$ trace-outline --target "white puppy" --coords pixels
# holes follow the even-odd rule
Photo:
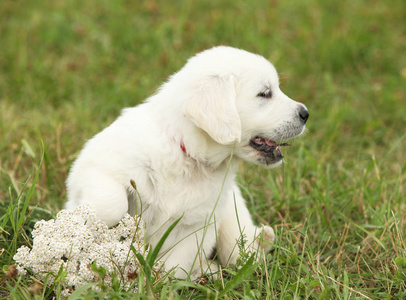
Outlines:
[[[143,104],[125,110],[115,122],[87,142],[73,166],[67,181],[68,196],[67,209],[86,203],[94,207],[99,218],[111,226],[117,224],[127,211],[132,214],[141,212],[146,225],[146,236],[151,245],[155,246],[169,226],[177,219],[182,218],[164,243],[161,253],[167,269],[174,268],[174,275],[183,278],[196,278],[206,271],[209,264],[208,259],[217,248],[219,262],[224,265],[236,262],[239,252],[236,242],[243,236],[254,249],[260,247],[262,251],[268,251],[274,239],[274,231],[268,226],[256,227],[253,223],[235,180],[238,158],[269,167],[280,165],[284,160],[278,143],[302,134],[309,114],[305,106],[288,98],[279,88],[278,74],[272,64],[262,57],[239,49],[221,46],[204,51],[191,58],[184,67]],[[131,179],[136,183],[137,194],[130,183]]]

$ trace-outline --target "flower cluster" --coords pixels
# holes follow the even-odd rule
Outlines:
[[[33,241],[32,250],[25,246],[18,249],[14,259],[20,272],[24,269],[31,269],[39,280],[44,281],[46,276],[51,273],[46,284],[51,285],[61,268],[66,274],[64,284],[68,290],[72,290],[88,282],[98,282],[100,277],[91,266],[101,267],[106,271],[106,275],[102,279],[104,284],[110,285],[112,278],[112,274],[116,274],[125,289],[132,286],[135,292],[137,288],[133,282],[135,275],[139,273],[142,267],[130,247],[134,247],[136,251],[145,257],[148,251],[144,239],[144,224],[139,216],[134,218],[127,214],[115,228],[108,228],[106,224],[97,219],[95,212],[86,205],[77,207],[73,211],[63,210],[59,212],[55,220],[37,222],[32,233]],[[164,272],[162,262],[157,262],[154,266],[153,272],[161,276]]]

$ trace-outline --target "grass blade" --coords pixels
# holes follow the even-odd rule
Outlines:
[[[151,272],[151,268],[150,266],[141,254],[137,252],[135,248],[132,246],[131,245],[131,249],[144,269],[144,271],[147,277],[147,282],[150,278]]]
[[[170,233],[175,227],[178,224],[182,217],[180,217],[173,223],[172,223],[163,235],[157,244],[152,251],[149,252],[147,256],[147,263],[148,263],[150,267],[152,267],[165,241],[169,235]]]
[[[76,289],[75,290],[69,297],[70,300],[74,300],[83,298],[82,295],[84,292],[90,289],[95,285],[91,283],[80,286]]]
[[[258,265],[260,263],[254,262],[256,254],[257,253],[253,253],[247,261],[246,263],[235,275],[227,284],[224,288],[219,294],[219,298],[224,296],[242,282],[245,278],[249,277]]]
[[[214,291],[207,287],[203,285],[195,283],[196,282],[186,281],[178,281],[172,287],[174,290],[178,290],[182,288],[196,289],[197,290],[204,293],[209,297],[215,297],[216,295],[216,293]]]
[[[42,161],[41,162],[35,176],[33,182],[23,203],[23,206],[18,216],[16,227],[17,231],[22,226],[25,220],[26,215],[26,211],[28,207],[29,202],[34,192],[37,181],[39,176],[40,168]],[[19,198],[18,204],[18,208],[19,208],[20,200],[22,198]]]

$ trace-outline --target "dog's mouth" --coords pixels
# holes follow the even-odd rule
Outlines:
[[[275,141],[262,137],[257,136],[257,137],[251,139],[249,143],[250,146],[257,151],[261,153],[261,154],[265,159],[267,164],[275,163],[278,162],[283,159],[284,155],[282,154],[281,147],[287,146],[291,146],[287,143],[278,143]]]

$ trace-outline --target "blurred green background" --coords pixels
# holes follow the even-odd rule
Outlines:
[[[18,156],[24,138],[33,149],[38,159],[41,138],[43,139],[61,182],[52,196],[63,194],[63,178],[66,174],[67,163],[88,138],[115,119],[123,107],[135,105],[153,93],[168,76],[182,67],[188,57],[201,50],[220,44],[237,47],[263,55],[274,63],[280,73],[283,90],[292,98],[307,104],[311,113],[305,145],[318,160],[325,160],[328,153],[336,153],[332,158],[347,165],[360,155],[375,154],[377,160],[387,160],[387,167],[396,172],[404,165],[403,151],[396,151],[404,141],[406,58],[404,54],[406,46],[405,27],[406,10],[404,1],[234,1],[2,1],[0,24],[0,108],[1,114],[0,139],[2,192],[7,188],[7,172],[13,170],[18,178],[24,178],[26,156]]]

